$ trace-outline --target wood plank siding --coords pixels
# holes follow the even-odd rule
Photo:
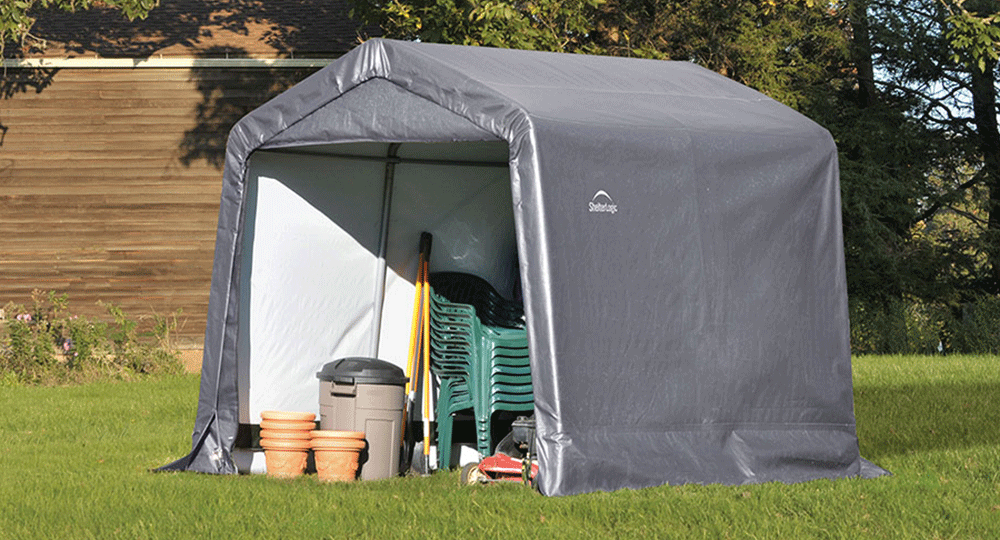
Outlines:
[[[7,69],[0,101],[0,308],[8,302],[27,303],[34,288],[69,294],[71,311],[82,315],[105,316],[97,301],[113,302],[135,318],[183,310],[180,343],[189,346],[200,346],[205,326],[221,186],[222,153],[232,122],[311,72],[299,69],[168,68],[164,69],[64,69],[49,71],[46,82],[32,85],[38,74],[26,69]]]

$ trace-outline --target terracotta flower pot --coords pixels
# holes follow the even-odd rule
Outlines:
[[[298,430],[307,432],[312,430],[316,427],[315,422],[311,421],[287,420],[261,420],[260,425],[261,429],[274,430]]]
[[[262,438],[260,442],[265,451],[265,460],[268,476],[278,478],[291,478],[299,476],[304,472],[307,464],[308,456],[309,441],[301,439],[276,439]]]
[[[311,438],[315,439],[320,438],[330,438],[353,439],[364,439],[366,433],[358,431],[346,431],[324,430],[312,430],[310,433]]]
[[[325,482],[342,481],[350,482],[356,479],[359,462],[359,454],[366,444],[364,440],[349,438],[314,438],[312,442],[318,479]]]
[[[307,465],[309,450],[312,442],[307,438],[302,437],[303,433],[307,435],[309,431],[301,430],[297,431],[293,430],[289,433],[298,434],[299,438],[283,437],[270,437],[262,436],[259,443],[265,452],[265,460],[268,476],[279,478],[291,478],[303,474]],[[278,432],[271,430],[262,430],[262,434],[287,433],[290,431]]]
[[[305,470],[308,458],[308,452],[304,451],[278,450],[265,450],[265,460],[268,477],[276,478],[293,478],[302,475]]]
[[[286,430],[262,429],[260,432],[260,438],[277,439],[293,439],[308,440],[312,437],[309,431],[301,430]]]
[[[316,416],[314,413],[290,411],[262,411],[260,414],[262,420],[291,421],[314,421]]]
[[[314,438],[311,442],[311,449],[356,449],[359,451],[365,449],[366,441],[363,439],[329,438]]]
[[[262,437],[260,440],[260,446],[266,450],[270,449],[283,450],[309,450],[311,447],[311,441],[307,439],[294,439],[266,438]]]

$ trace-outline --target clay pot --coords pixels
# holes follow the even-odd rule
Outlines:
[[[316,415],[314,413],[289,411],[262,411],[260,414],[262,420],[289,421],[307,421],[311,422],[315,420]]]
[[[309,450],[311,447],[311,441],[302,439],[283,439],[261,438],[260,443],[261,447],[267,450],[273,449],[278,450]]]
[[[289,420],[261,420],[260,425],[261,429],[274,430],[280,430],[284,431],[288,430],[309,431],[315,428],[315,422],[311,421]]]
[[[350,482],[356,480],[358,468],[360,451],[364,449],[366,444],[363,439],[354,438],[316,437],[311,440],[315,460],[318,479],[326,482],[343,481]]]
[[[347,431],[325,430],[312,430],[310,433],[311,438],[315,439],[320,438],[326,439],[330,438],[347,439],[364,439],[365,433],[358,431]]]
[[[359,451],[365,448],[366,443],[364,439],[329,438],[317,438],[311,440],[311,449],[350,449],[357,448]]]
[[[300,430],[286,430],[262,429],[260,432],[260,438],[277,439],[294,439],[307,440],[311,439],[310,431]]]
[[[268,476],[279,478],[291,478],[303,474],[307,465],[310,446],[310,438],[309,431],[315,428],[315,413],[284,411],[262,411],[261,416],[260,446],[264,449]]]
[[[291,478],[299,476],[304,472],[307,464],[310,441],[302,439],[278,439],[262,438],[259,443],[265,451],[265,459],[268,476],[278,478]]]

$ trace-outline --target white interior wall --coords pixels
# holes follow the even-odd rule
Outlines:
[[[316,371],[333,359],[367,353],[372,327],[372,302],[379,228],[377,216],[381,214],[383,165],[379,164],[257,152],[250,161],[247,189],[248,205],[244,228],[238,349],[240,422],[257,423],[262,409],[318,411]]]
[[[466,271],[485,278],[507,297],[511,296],[517,271],[516,248],[509,170],[505,167],[398,164],[396,168],[387,250],[387,272],[378,357],[405,367],[409,343],[420,234],[425,230],[433,235],[430,271]],[[400,157],[507,162],[507,148],[505,142],[402,145]]]
[[[248,176],[246,220],[243,239],[238,350],[240,423],[258,423],[260,411],[274,409],[319,412],[316,373],[325,363],[347,356],[370,356],[374,292],[376,288],[385,163],[259,151],[251,159]],[[511,296],[517,270],[513,215],[507,167],[410,164],[396,164],[386,250],[385,294],[382,312],[378,357],[406,369],[420,233],[428,230],[434,237],[430,271],[464,270],[486,278],[504,295]],[[506,142],[444,144],[403,144],[398,154],[405,158],[507,162]],[[384,155],[385,143],[328,145],[327,150],[367,155]]]

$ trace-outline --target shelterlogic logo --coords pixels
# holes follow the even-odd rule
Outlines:
[[[618,212],[618,206],[606,191],[602,190],[598,190],[594,195],[588,205],[589,212],[607,213],[614,214]]]

